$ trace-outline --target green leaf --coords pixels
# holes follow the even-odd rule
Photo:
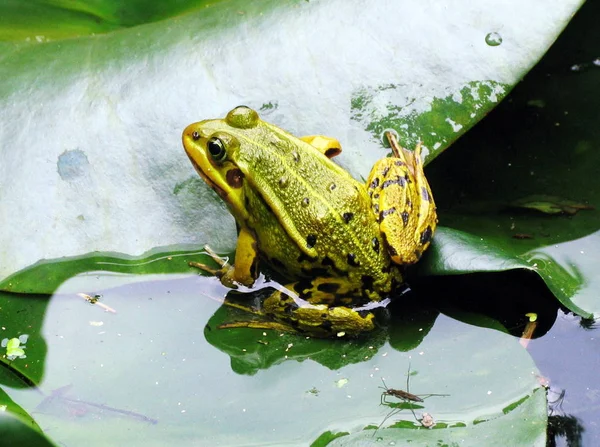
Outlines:
[[[210,259],[204,251],[192,250],[179,250],[173,249],[167,254],[159,250],[153,250],[138,257],[130,256],[120,253],[103,253],[97,252],[84,255],[52,260],[43,260],[10,276],[0,283],[0,290],[23,293],[36,294],[50,293],[55,290],[68,279],[80,273],[97,271],[102,280],[102,287],[107,287],[110,283],[117,284],[139,280],[141,274],[169,274],[180,273],[194,276],[199,274],[199,269],[189,267],[189,262],[207,263]],[[82,286],[72,291],[80,291]],[[105,273],[111,271],[114,275]]]
[[[20,406],[13,401],[4,391],[0,386],[0,417],[9,415],[14,417],[25,423],[30,430],[34,430],[40,433],[42,432],[40,428],[31,416]],[[10,423],[7,418],[6,426],[2,426],[2,422],[0,422],[0,433],[8,429]],[[0,437],[6,445],[12,445],[6,442],[7,436],[3,436],[0,434]]]
[[[344,437],[339,437],[325,446],[339,446],[351,444],[360,445],[361,441],[367,443],[374,439],[383,445],[395,444],[400,445],[423,446],[440,445],[468,447],[485,445],[490,447],[511,445],[518,446],[538,446],[542,447],[546,445],[545,427],[546,417],[544,406],[545,402],[545,394],[543,390],[537,389],[529,396],[511,405],[503,410],[505,416],[481,421],[468,427],[455,426],[442,429],[422,429],[392,428],[380,429],[373,435],[370,430]]]
[[[501,245],[495,244],[484,237],[480,237],[450,228],[438,227],[434,240],[422,263],[418,264],[419,273],[424,276],[433,275],[451,275],[481,272],[494,272],[522,268],[532,268],[529,264],[503,249]]]
[[[30,281],[20,281],[9,289],[6,278],[39,262],[92,253],[125,253],[134,257],[162,246],[165,254],[207,244],[224,253],[234,248],[235,227],[224,206],[194,172],[181,147],[181,130],[192,121],[221,116],[241,102],[259,110],[263,118],[298,135],[324,133],[340,139],[345,149],[339,161],[356,177],[365,177],[373,162],[387,154],[378,134],[384,127],[393,126],[408,148],[422,138],[429,162],[491,110],[541,57],[579,6],[582,0],[563,0],[549,9],[545,2],[497,1],[451,8],[432,8],[417,0],[392,3],[377,1],[366,7],[358,0],[305,1],[295,0],[176,2],[163,7],[135,1],[128,6],[101,0],[90,2],[38,2],[34,6],[11,2],[0,5],[1,28],[0,117],[7,132],[0,134],[0,209],[4,231],[0,236],[0,280],[7,291],[33,291]],[[49,293],[60,279],[82,271],[73,263],[62,265],[44,291]],[[390,18],[402,18],[403,26],[388,26]]]
[[[418,274],[422,276],[441,275],[452,275],[487,272],[497,272],[516,269],[526,269],[538,273],[547,286],[563,305],[572,311],[586,318],[593,318],[600,310],[600,301],[594,291],[600,289],[600,283],[596,281],[595,266],[599,260],[594,249],[589,251],[588,247],[600,247],[599,236],[595,233],[583,239],[554,246],[526,251],[521,254],[513,254],[518,246],[501,240],[492,231],[483,236],[477,236],[449,228],[439,227],[430,249],[425,255],[423,260],[417,267]],[[484,220],[480,217],[472,219],[480,223]],[[587,251],[587,256],[580,256]]]
[[[12,0],[8,0],[2,3],[2,15],[0,15],[0,40],[18,42],[22,40],[36,42],[69,38],[74,38],[105,33],[171,17],[219,1],[217,0],[193,0],[165,2],[149,2],[145,0],[133,0],[126,2],[110,0],[39,0],[25,3]]]
[[[515,208],[532,209],[548,214],[561,214],[561,213],[573,215],[582,210],[593,210],[594,207],[584,203],[579,203],[575,201],[566,199],[560,197],[544,195],[532,195],[517,200],[510,203],[510,206]]]
[[[375,433],[364,428],[381,426],[376,436],[393,437],[400,420],[412,437],[426,436],[427,431],[414,430],[425,411],[436,420],[436,434],[446,440],[458,424],[474,431],[468,436],[480,436],[475,427],[513,424],[514,435],[524,439],[544,440],[546,417],[545,391],[539,386],[535,364],[517,340],[500,331],[463,323],[430,310],[428,318],[407,308],[392,315],[389,332],[382,328],[378,334],[355,339],[318,340],[254,329],[223,330],[213,326],[212,313],[230,312],[216,301],[226,290],[213,278],[191,278],[130,284],[100,291],[100,301],[117,312],[111,314],[73,294],[60,291],[48,300],[43,319],[38,319],[48,342],[43,383],[38,389],[6,390],[45,429],[51,427],[54,441],[69,445],[130,445],[134,443],[183,444],[195,439],[211,439],[212,444],[281,444],[292,441],[310,445],[323,431],[346,432],[351,436]],[[446,394],[427,398],[412,410],[397,406],[403,402],[388,398],[390,405],[381,405],[382,378],[387,386],[419,395]],[[0,306],[18,308],[30,299],[24,295],[2,295]],[[415,346],[402,345],[404,337],[413,333],[422,334]],[[254,365],[254,369],[241,370],[239,365]],[[289,420],[302,420],[302,424],[289,424]]]
[[[42,335],[40,326],[46,309],[47,296],[25,295],[16,295],[0,292],[0,308],[2,317],[0,341],[1,350],[0,361],[0,383],[14,388],[35,388],[41,381],[43,377],[47,345]]]
[[[3,444],[9,446],[53,447],[55,445],[33,427],[17,418],[11,415],[6,412],[0,411],[0,438]]]

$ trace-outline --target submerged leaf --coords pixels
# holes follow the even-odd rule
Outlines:
[[[555,196],[545,195],[531,195],[512,202],[510,203],[510,207],[536,210],[546,214],[556,214],[563,213],[571,215],[575,214],[580,210],[595,210],[594,206]]]

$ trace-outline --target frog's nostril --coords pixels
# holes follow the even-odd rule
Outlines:
[[[193,131],[191,134],[193,140],[198,141],[196,140],[200,139],[200,135],[198,131]]]

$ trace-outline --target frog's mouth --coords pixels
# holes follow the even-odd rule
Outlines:
[[[226,200],[228,196],[227,192],[208,176],[204,171],[201,166],[186,149],[186,152],[195,170],[208,186],[212,188],[223,200]]]
[[[206,147],[207,138],[202,136],[198,138],[193,138],[194,127],[185,130],[183,136],[183,144],[187,155],[196,171],[208,186],[214,190],[227,205],[234,216],[239,219],[244,220],[248,217],[243,205],[243,194],[244,174],[236,165],[230,164],[216,165],[214,161],[207,155],[205,147]]]
[[[199,146],[206,148],[206,138],[197,128],[197,123],[194,123],[186,128],[183,133],[182,138],[183,145],[186,153],[195,170],[206,183],[218,194],[222,197],[225,192],[205,171],[208,169],[215,169],[211,162],[206,156],[205,152],[199,149]]]

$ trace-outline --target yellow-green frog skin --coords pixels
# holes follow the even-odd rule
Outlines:
[[[437,220],[433,198],[423,171],[419,146],[412,152],[401,148],[392,136],[390,140],[394,154],[375,163],[365,186],[329,158],[342,152],[336,139],[320,136],[298,138],[260,119],[256,111],[240,105],[228,113],[225,119],[206,120],[189,125],[183,132],[183,145],[194,167],[207,184],[226,202],[237,223],[238,235],[235,264],[231,265],[212,254],[222,268],[213,269],[203,264],[194,265],[219,276],[225,285],[240,283],[250,287],[257,278],[259,259],[295,282],[285,287],[294,293],[276,292],[265,300],[260,314],[267,317],[264,322],[233,323],[228,327],[239,326],[288,329],[319,336],[338,334],[357,334],[374,329],[373,313],[356,308],[387,298],[402,281],[402,267],[417,261],[430,244]]]

